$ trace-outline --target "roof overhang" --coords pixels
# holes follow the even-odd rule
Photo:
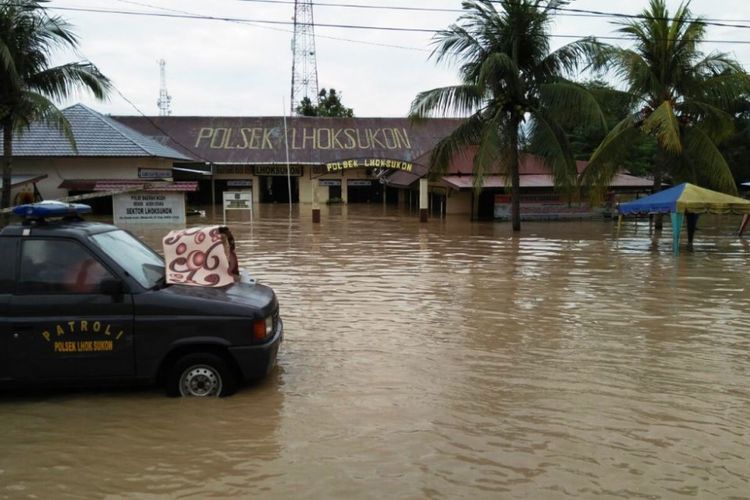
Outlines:
[[[160,192],[193,192],[198,191],[198,181],[180,181],[176,182],[154,181],[149,181],[130,179],[65,179],[58,187],[61,189],[66,189],[70,191],[88,191],[92,192],[105,191],[136,190],[141,187],[143,191]]]
[[[382,176],[384,183],[388,186],[403,188],[407,188],[415,182],[426,175],[430,171],[426,166],[414,163],[412,171],[410,172],[402,170],[394,170]]]
[[[43,179],[47,178],[47,174],[17,174],[11,176],[11,188],[16,188],[28,184],[37,182]],[[3,181],[0,177],[0,189],[3,185]]]
[[[610,188],[650,188],[653,184],[652,180],[637,177],[625,174],[617,174],[610,183]],[[529,174],[525,175],[520,175],[520,188],[555,188],[554,178],[550,175],[536,174]],[[454,189],[469,189],[474,188],[474,175],[448,175],[441,178],[444,184]],[[504,188],[509,185],[505,176],[497,175],[492,175],[483,177],[482,188]]]
[[[192,168],[176,167],[172,167],[172,170],[187,173],[192,173],[207,176],[211,176],[212,174],[213,173],[209,170],[203,170]]]

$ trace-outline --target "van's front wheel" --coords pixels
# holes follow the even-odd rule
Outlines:
[[[222,397],[230,395],[236,391],[236,380],[228,365],[224,359],[214,354],[206,353],[192,353],[182,357],[174,364],[167,382],[167,393],[172,396],[195,397]]]

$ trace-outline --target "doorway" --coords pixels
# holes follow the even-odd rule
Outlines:
[[[291,203],[299,203],[299,178],[295,176],[291,177],[281,176],[261,176],[259,179],[259,203],[289,203],[289,189],[288,178],[291,182]]]

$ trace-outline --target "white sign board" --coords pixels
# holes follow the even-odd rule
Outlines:
[[[341,180],[321,179],[319,181],[319,185],[322,186],[341,186]]]
[[[246,187],[244,188],[252,187],[252,180],[228,180],[227,182],[227,186],[230,187]]]
[[[113,219],[115,224],[167,224],[180,225],[185,224],[185,194],[180,192],[171,193],[134,192],[113,195]]]
[[[252,214],[252,191],[248,190],[241,191],[223,191],[223,215],[224,225],[226,225],[226,214],[227,210],[249,210]]]
[[[171,169],[160,169],[142,168],[138,168],[138,178],[155,179],[164,179],[172,177],[172,173]]]

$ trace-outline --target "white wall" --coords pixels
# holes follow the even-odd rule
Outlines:
[[[46,158],[36,159],[14,158],[12,166],[14,174],[46,174],[47,178],[37,182],[37,187],[44,199],[57,199],[68,195],[68,190],[59,188],[60,184],[65,180],[98,179],[129,179],[138,180],[138,168],[163,169],[171,169],[173,161],[169,160],[153,158],[78,158]]]

